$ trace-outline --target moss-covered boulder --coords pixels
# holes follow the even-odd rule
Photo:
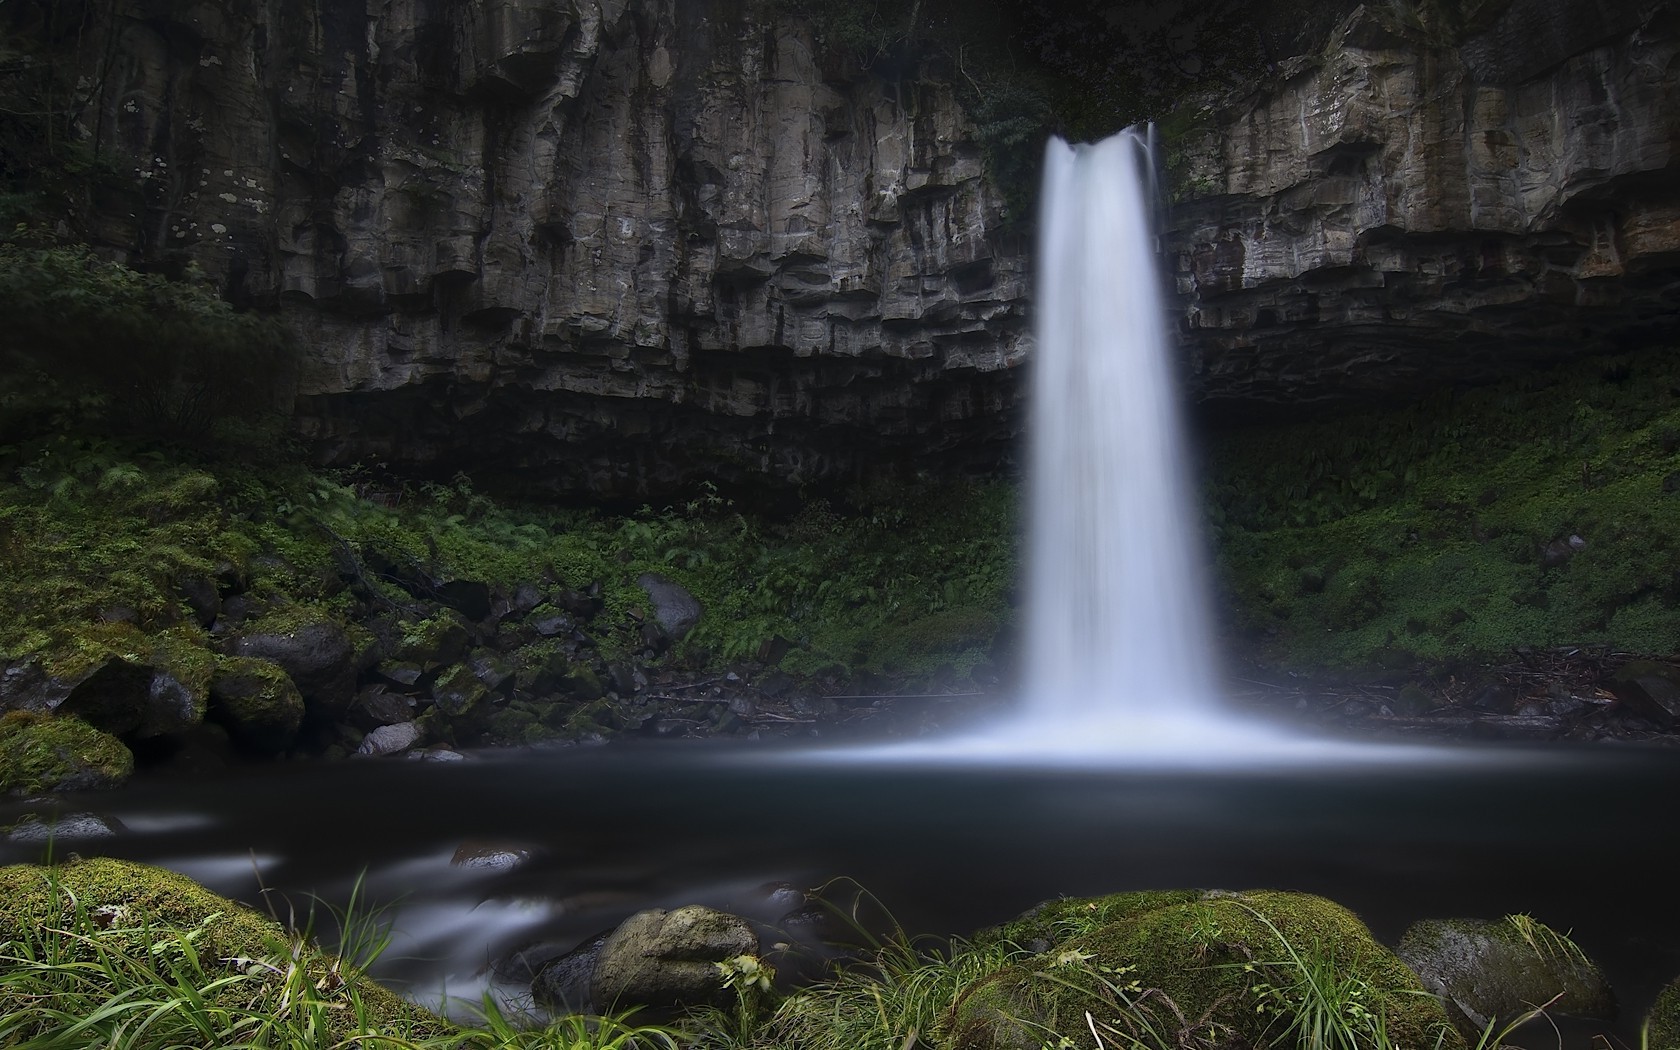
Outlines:
[[[0,790],[21,795],[43,791],[91,790],[115,787],[126,781],[133,771],[133,756],[121,741],[74,718],[49,716],[19,711],[0,716]]]
[[[1645,1045],[1651,1050],[1680,1050],[1680,976],[1676,976],[1662,989],[1645,1017],[1644,1028],[1646,1035]]]
[[[438,709],[451,716],[462,715],[477,705],[489,692],[485,685],[468,665],[458,664],[447,669],[438,676],[432,687],[432,698]]]
[[[72,715],[110,734],[140,739],[181,733],[201,723],[206,710],[206,687],[214,656],[190,629],[168,629],[151,635],[126,622],[61,625],[31,656],[7,671],[0,707]]]
[[[1049,932],[1051,948],[969,986],[953,1009],[950,1028],[954,1050],[1036,1050],[1064,1038],[1088,1046],[1093,1025],[1112,1036],[1106,1045],[1131,1045],[1130,1040],[1163,1033],[1168,1045],[1198,1043],[1231,1047],[1283,1047],[1297,1045],[1290,1025],[1309,1014],[1321,988],[1332,986],[1336,1020],[1352,1029],[1363,1046],[1380,1024],[1396,1046],[1461,1046],[1441,1007],[1397,957],[1379,944],[1355,915],[1333,902],[1305,894],[1265,891],[1241,893],[1167,891],[1065,902],[1023,920],[1016,933],[1034,937]]]
[[[99,952],[144,959],[157,957],[168,941],[189,935],[198,964],[207,971],[206,994],[240,1010],[262,1009],[265,1003],[283,1009],[286,972],[292,961],[302,961],[311,976],[310,986],[328,1002],[323,1014],[334,1030],[323,1033],[323,1045],[352,1037],[359,1015],[380,1029],[417,1035],[440,1034],[446,1027],[432,1015],[364,977],[350,963],[313,950],[295,951],[298,940],[274,921],[242,905],[212,893],[182,875],[159,868],[108,858],[93,858],[47,867],[20,865],[0,868],[0,942],[35,937],[42,930],[70,930],[69,948],[92,959]],[[89,966],[89,974],[101,973],[99,966]]]
[[[973,939],[974,943],[984,945],[1003,942],[1035,954],[1046,952],[1066,941],[1143,912],[1171,905],[1201,900],[1206,895],[1200,890],[1155,890],[1118,893],[1096,898],[1059,898],[1040,903],[1009,922],[979,932]]]
[[[230,655],[263,659],[280,666],[293,681],[310,711],[318,711],[324,719],[337,719],[347,711],[355,693],[357,649],[345,626],[317,607],[301,606],[261,618],[232,643]]]
[[[395,639],[389,655],[390,659],[398,663],[409,663],[431,671],[459,661],[465,656],[472,644],[472,634],[460,615],[452,610],[441,610],[430,617],[402,625],[401,635]]]
[[[271,661],[250,657],[224,657],[218,663],[209,684],[211,715],[240,746],[262,753],[273,754],[283,751],[294,739],[305,715],[305,703],[299,690],[285,670]]]
[[[1616,1000],[1601,971],[1572,940],[1525,915],[1509,915],[1497,921],[1466,919],[1420,921],[1407,930],[1395,951],[1445,1004],[1452,1019],[1467,1036],[1478,1036],[1492,1022],[1507,1022],[1542,1004],[1552,1012],[1607,1019],[1615,1016]]]

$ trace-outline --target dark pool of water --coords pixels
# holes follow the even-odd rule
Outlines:
[[[1680,795],[1680,753],[1634,749],[1457,751],[1448,761],[1335,761],[1234,772],[822,761],[812,754],[709,744],[597,748],[481,755],[453,764],[391,760],[263,767],[190,780],[142,779],[117,793],[75,799],[129,828],[116,838],[56,843],[55,850],[123,856],[173,867],[241,900],[258,901],[261,888],[298,904],[310,893],[342,905],[359,876],[370,899],[390,904],[398,936],[383,972],[431,1001],[442,991],[476,997],[486,962],[528,942],[573,943],[644,907],[700,903],[727,906],[767,880],[810,886],[844,875],[873,891],[911,931],[963,933],[1007,918],[1047,897],[1160,887],[1281,888],[1323,893],[1354,909],[1389,944],[1416,918],[1526,913],[1572,934],[1608,971],[1625,1006],[1620,1036],[1627,1040],[1660,985],[1680,972],[1680,846],[1675,811]],[[532,849],[532,862],[501,874],[450,866],[451,855],[467,840],[503,841]],[[35,859],[40,847],[0,843],[0,862]],[[0,824],[31,807],[6,802]]]

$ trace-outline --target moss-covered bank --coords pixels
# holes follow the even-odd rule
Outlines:
[[[1316,422],[1248,427],[1214,433],[1208,441],[1206,490],[1215,555],[1233,637],[1261,662],[1299,669],[1396,667],[1487,660],[1522,647],[1586,644],[1639,653],[1673,654],[1680,632],[1680,361],[1665,351],[1580,362],[1479,389],[1447,391],[1411,406],[1369,411]]]
[[[503,503],[478,493],[464,476],[447,483],[408,481],[361,472],[317,474],[275,456],[245,462],[108,439],[53,437],[0,450],[0,605],[0,660],[18,671],[0,692],[0,705],[72,713],[130,742],[191,732],[208,718],[254,754],[357,744],[349,732],[395,721],[417,720],[432,743],[526,742],[614,732],[661,717],[648,699],[697,680],[763,681],[775,694],[991,688],[1001,680],[997,653],[1009,636],[1014,589],[1015,493],[1006,482],[937,482],[808,498],[793,515],[760,515],[707,488],[682,505],[616,513]],[[651,579],[677,587],[694,614],[673,622],[650,594]],[[684,694],[669,702],[684,716],[728,719]]]

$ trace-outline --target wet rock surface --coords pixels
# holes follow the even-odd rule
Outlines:
[[[282,308],[308,348],[296,391],[300,425],[322,459],[444,474],[464,469],[519,489],[637,498],[656,493],[691,497],[698,482],[789,487],[895,469],[1003,465],[1014,458],[1027,356],[1029,242],[983,169],[983,151],[946,64],[930,60],[888,82],[827,55],[806,27],[759,3],[714,9],[666,0],[590,0],[567,8],[510,0],[482,19],[469,7],[401,2],[365,12],[242,0],[214,8],[119,4],[111,55],[85,130],[140,187],[89,216],[97,240],[157,266],[194,261],[235,301]],[[1674,329],[1680,233],[1671,115],[1680,104],[1672,5],[1519,1],[1457,48],[1417,34],[1374,5],[1344,24],[1324,51],[1280,63],[1274,76],[1241,95],[1212,101],[1171,146],[1178,197],[1165,239],[1182,308],[1181,335],[1194,390],[1215,411],[1373,397],[1509,373],[1533,362],[1637,343]],[[480,620],[488,596],[478,581],[414,577],[414,590]],[[197,581],[184,581],[194,616],[236,619]]]
[[[952,69],[930,65],[891,83],[826,60],[808,30],[771,4],[697,5],[668,0],[504,1],[492,9],[405,1],[375,9],[240,0],[210,8],[119,3],[104,103],[90,107],[90,134],[117,147],[143,192],[94,218],[98,240],[149,256],[192,257],[234,300],[280,306],[304,336],[297,405],[304,431],[329,460],[500,474],[518,488],[631,496],[662,490],[689,495],[698,478],[792,482],[851,477],[899,458],[956,463],[998,459],[1015,430],[1015,366],[1025,354],[1026,238],[1004,231],[1003,201],[982,173],[981,148],[956,99]],[[485,595],[468,581],[426,581],[475,620]]]
[[[1212,414],[1315,401],[1347,402],[1513,373],[1538,361],[1628,346],[1675,331],[1680,238],[1680,183],[1670,177],[1680,151],[1666,117],[1680,101],[1674,9],[1668,4],[1558,4],[1519,0],[1489,28],[1453,49],[1396,23],[1379,5],[1367,5],[1341,26],[1324,52],[1286,62],[1274,79],[1239,97],[1210,102],[1178,148],[1179,194],[1167,236],[1184,313],[1181,332],[1196,387]]]
[[[1508,1022],[1539,1006],[1556,1013],[1608,1019],[1615,1015],[1616,1000],[1598,967],[1567,937],[1526,916],[1508,916],[1495,922],[1480,920],[1426,920],[1409,927],[1395,951],[1422,981],[1425,988],[1440,998],[1466,1038],[1475,1040],[1491,1023]]]
[[[675,1008],[724,1001],[724,974],[717,964],[742,955],[756,955],[760,943],[750,924],[740,917],[696,904],[669,911],[654,909],[640,912],[625,920],[604,942],[592,968],[590,989],[593,1002],[616,1004],[633,1003],[659,1008]]]

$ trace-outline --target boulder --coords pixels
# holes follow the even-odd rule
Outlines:
[[[539,1003],[579,1013],[593,1008],[591,985],[597,963],[612,932],[602,932],[586,940],[573,949],[542,965],[532,980],[532,994]]]
[[[376,684],[365,687],[359,691],[354,700],[350,712],[352,722],[364,730],[368,730],[413,719],[415,703],[410,697],[389,691],[385,686]]]
[[[17,794],[114,788],[127,780],[133,770],[133,756],[121,741],[73,717],[43,715],[15,710],[0,717],[0,791]]]
[[[268,660],[238,656],[223,658],[218,664],[209,684],[211,718],[227,729],[231,738],[243,747],[266,754],[277,754],[289,746],[295,737],[305,715],[305,702],[298,688],[283,668]]]
[[[176,591],[200,627],[208,629],[215,623],[222,611],[222,597],[216,581],[205,574],[186,575],[176,581]]]
[[[1647,1035],[1645,1044],[1652,1050],[1671,1050],[1680,1046],[1680,976],[1677,976],[1662,988],[1653,1004],[1647,1013],[1643,1027]]]
[[[478,622],[487,619],[492,611],[492,599],[489,586],[481,581],[452,579],[436,582],[435,589],[437,600],[466,617],[469,621]]]
[[[637,583],[648,596],[653,606],[655,619],[672,640],[679,640],[697,624],[703,612],[702,606],[694,596],[679,584],[661,574],[649,572],[638,577]]]
[[[1630,710],[1663,726],[1671,726],[1680,721],[1680,670],[1669,664],[1646,660],[1626,663],[1612,674],[1606,683],[1607,688]]]
[[[451,855],[450,866],[478,871],[498,873],[512,871],[524,866],[532,858],[532,849],[521,844],[481,840],[469,840],[462,843]]]
[[[356,650],[344,626],[317,613],[302,611],[291,615],[266,617],[251,626],[232,643],[230,655],[263,659],[277,665],[286,672],[311,710],[319,709],[327,717],[337,717],[347,709],[354,694]]]
[[[168,630],[151,636],[129,623],[110,622],[80,625],[60,633],[43,653],[13,665],[0,680],[0,709],[70,714],[107,733],[140,739],[180,733],[202,722],[205,711],[207,687],[215,656],[194,639]]]
[[[423,735],[420,728],[416,722],[404,722],[379,727],[367,733],[357,749],[357,755],[380,756],[402,753],[415,745]]]
[[[456,612],[445,610],[425,619],[404,626],[400,637],[390,653],[390,662],[413,665],[431,671],[457,662],[465,656],[472,643],[472,634]]]
[[[627,919],[605,940],[591,976],[591,999],[597,1008],[615,1010],[641,1006],[662,1010],[727,1002],[729,998],[718,963],[742,955],[755,955],[759,942],[748,920],[697,904],[672,910],[652,909],[639,912]]]
[[[1446,1005],[1450,1016],[1466,1037],[1474,1040],[1490,1023],[1509,1022],[1537,1005],[1548,1004],[1547,1011],[1607,1019],[1614,1016],[1616,1003],[1610,987],[1595,964],[1567,937],[1524,915],[1509,915],[1497,921],[1466,919],[1420,921],[1407,930],[1396,949],[1397,954]]]
[[[1264,891],[1243,893],[1168,891],[1059,902],[1017,922],[1038,933],[1043,952],[969,984],[952,1008],[949,1046],[956,1050],[1035,1050],[1065,1039],[1083,1047],[1091,1044],[1093,1017],[1105,1045],[1124,1046],[1148,1024],[1175,1042],[1195,1043],[1213,1037],[1223,1046],[1274,1046],[1279,1024],[1287,1024],[1309,992],[1311,978],[1328,970],[1355,989],[1368,1014],[1353,1020],[1359,1045],[1374,1044],[1379,1022],[1395,1046],[1462,1046],[1441,1007],[1394,954],[1378,944],[1356,916],[1333,902],[1305,894]]]
[[[52,814],[45,818],[32,814],[5,830],[5,840],[19,844],[44,845],[59,842],[91,840],[115,837],[125,829],[121,821],[86,812]]]
[[[432,687],[432,698],[438,709],[451,716],[463,714],[475,707],[489,692],[471,668],[465,665],[455,665],[439,675]]]

